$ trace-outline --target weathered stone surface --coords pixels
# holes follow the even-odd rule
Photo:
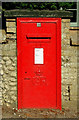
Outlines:
[[[17,85],[16,81],[14,82],[10,82],[10,84],[8,85],[12,86],[12,87]]]
[[[2,44],[0,44],[0,50],[2,50]]]
[[[16,75],[16,71],[12,71],[10,74],[11,77],[16,77],[17,73]]]
[[[8,70],[6,66],[4,66],[4,72],[7,73],[8,73]]]
[[[12,44],[10,47],[10,50],[16,50],[16,44]]]
[[[12,95],[16,95],[15,91],[10,91],[10,93],[8,94]]]
[[[17,33],[16,32],[16,28],[7,28],[7,32]]]
[[[17,66],[15,65],[17,64],[12,64],[13,67]]]
[[[10,34],[12,33],[6,35],[7,40],[8,39],[16,39],[17,38],[16,34]]]
[[[3,105],[2,100],[0,100],[0,105]],[[1,117],[0,117],[1,119],[3,118]],[[1,111],[0,110],[0,112],[1,112]]]
[[[16,96],[12,96],[12,98],[15,102],[17,99],[17,97]]]
[[[4,62],[5,61],[8,61],[9,59],[9,57],[3,57]]]
[[[2,56],[7,56],[5,57],[9,56],[7,57],[16,56],[16,50],[5,50],[2,52]]]
[[[77,99],[74,101],[74,98],[71,102],[71,95],[72,97],[75,93],[76,96],[77,90],[76,92],[77,85],[76,80],[77,82],[77,73],[76,68],[77,70],[77,63],[76,65],[77,60],[77,56],[76,58],[77,53],[75,52],[77,52],[77,48],[75,47],[70,46],[70,33],[69,29],[70,27],[68,22],[70,21],[68,20],[62,20],[62,35],[63,33],[62,40],[62,58],[61,56],[62,62],[62,99],[63,97],[62,102],[62,106],[64,106],[66,108],[69,106],[73,108],[73,109],[77,108],[77,106],[74,102],[78,100]],[[70,86],[70,96],[69,98],[68,86]],[[72,106],[72,102],[73,100],[73,105]],[[73,86],[75,87],[72,87]]]
[[[10,86],[10,90],[12,90],[16,91],[17,89],[17,87],[15,86],[11,87]]]
[[[72,41],[72,45],[79,45],[79,30],[75,29],[76,30],[70,30],[70,37]]]
[[[1,63],[2,65],[5,64],[5,60],[4,62],[2,58]]]
[[[11,65],[12,61],[11,63],[11,60],[7,60],[9,61],[6,61],[6,66]]]
[[[14,57],[10,57],[10,58],[15,64],[17,57],[16,56]]]
[[[9,85],[5,84],[4,88],[5,86],[5,89],[10,90],[10,89]],[[7,95],[7,97],[8,97],[8,96]]]
[[[0,91],[0,97],[2,97],[2,93]]]
[[[7,74],[4,74],[3,77],[3,79],[7,78]]]
[[[17,69],[11,65],[11,66],[8,67],[9,72],[10,71],[13,71]]]
[[[16,22],[16,19],[15,19],[11,18],[13,19],[9,18],[10,19],[6,18],[6,22]]]
[[[2,68],[2,64],[0,64],[0,68]]]
[[[0,30],[0,43],[5,42],[6,42],[6,34],[5,30]]]
[[[6,51],[10,50],[10,45],[8,44],[3,44],[3,48],[2,51]]]
[[[10,21],[6,22],[6,26],[10,28],[11,27],[15,27],[16,29],[16,22],[8,22]]]
[[[66,26],[66,23],[70,24],[70,19],[62,19],[62,23],[65,23]]]
[[[0,70],[0,74],[3,75],[4,74],[3,70]]]
[[[16,78],[12,77],[11,78],[10,76],[9,81],[14,82],[16,81],[17,82]]]
[[[2,50],[0,50],[0,55],[2,55]]]

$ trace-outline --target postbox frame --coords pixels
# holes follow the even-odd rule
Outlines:
[[[21,36],[20,33],[21,27],[21,23],[32,22],[42,22],[44,19],[46,23],[47,22],[56,23],[56,57],[57,55],[56,60],[57,61],[56,64],[57,62],[56,67],[57,78],[56,81],[56,91],[57,89],[56,96],[57,96],[56,103],[56,108],[54,109],[60,109],[61,111],[61,18],[44,18],[46,17],[40,18],[42,17],[38,18],[27,17],[23,18],[25,17],[21,18],[23,17],[18,17],[17,20],[17,97],[18,95],[17,99],[18,105],[18,109],[21,109],[22,107],[22,85],[21,74],[20,74],[22,69],[21,68],[20,64],[21,66],[20,51],[21,49],[20,44],[21,44],[19,40]]]

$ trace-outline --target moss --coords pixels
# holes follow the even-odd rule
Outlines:
[[[25,10],[17,9],[15,10],[8,10],[4,11],[4,16],[7,17],[20,17],[20,16],[24,17],[22,16],[27,17],[62,17],[60,18],[65,17],[73,17],[73,13],[72,12],[61,10],[63,11],[59,10],[52,10],[54,11],[46,10]]]

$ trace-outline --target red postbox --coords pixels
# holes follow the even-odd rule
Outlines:
[[[59,18],[17,18],[17,68],[18,92],[18,109],[25,108],[48,108],[61,109],[61,19]]]

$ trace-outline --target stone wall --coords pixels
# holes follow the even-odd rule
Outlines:
[[[3,91],[2,94],[3,104],[7,103],[5,104],[8,105],[8,106],[12,104],[15,106],[16,106],[17,102],[17,64],[16,49],[16,41],[10,41],[6,44],[3,44],[2,47],[2,62],[1,60],[2,66],[1,74],[2,80],[2,87]]]
[[[0,45],[1,50],[2,53],[0,54],[2,58],[2,61],[0,63],[1,71],[2,89],[3,92],[1,93],[3,94],[2,97],[3,104],[5,104],[5,105],[17,108],[17,57],[16,40],[16,19],[6,19],[6,35],[4,31],[3,37],[4,36],[6,36],[5,42],[2,41]],[[61,69],[62,75],[61,73],[62,78],[61,83],[62,81],[62,108],[73,108],[75,111],[77,108],[77,47],[71,46],[70,45],[70,20],[68,19],[62,19],[62,40],[61,49],[62,54],[61,58],[62,62]]]
[[[2,30],[2,35],[1,39],[2,38],[0,42],[1,43],[0,46],[1,50],[0,54],[1,58],[1,63],[0,61],[1,69],[2,67],[0,74],[1,72],[2,88],[2,102],[3,106],[4,104],[8,105],[6,106],[17,107],[17,56],[16,43],[16,39],[15,41],[16,35],[16,19],[6,19],[6,30]]]
[[[71,38],[73,38],[72,43],[73,41],[77,41],[77,36],[75,36],[78,34],[74,34],[76,35],[74,36],[73,35],[71,32],[70,26],[69,24],[69,20],[62,20],[62,36],[63,34],[62,39],[62,57],[61,55],[62,59],[62,67],[61,65],[62,69],[62,105],[65,109],[65,107],[70,108],[76,110],[77,110],[77,46],[71,46],[70,43]],[[74,39],[75,37],[75,40]]]

